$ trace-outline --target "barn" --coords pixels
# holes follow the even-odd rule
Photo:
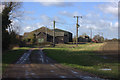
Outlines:
[[[36,39],[36,43],[50,42],[53,42],[53,29],[51,29],[44,27],[42,27],[40,28],[28,33],[24,33],[23,39],[29,41],[29,42],[33,42],[34,38]],[[55,43],[65,43],[72,42],[72,33],[64,30],[59,29],[55,29]]]

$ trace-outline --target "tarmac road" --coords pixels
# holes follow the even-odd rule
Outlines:
[[[13,79],[20,80],[20,79],[23,80],[41,80],[45,79],[50,80],[59,80],[57,79],[64,80],[72,79],[77,80],[105,80],[100,78],[99,78],[94,75],[93,75],[86,73],[80,71],[75,69],[63,66],[57,63],[53,60],[49,58],[43,53],[41,49],[39,51],[33,54],[31,54],[32,50],[30,50],[26,53],[24,53],[22,57],[15,63],[17,64],[10,64],[9,67],[8,67],[3,75],[3,80],[5,79],[6,80],[12,79],[13,80]]]

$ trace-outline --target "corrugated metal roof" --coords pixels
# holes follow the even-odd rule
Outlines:
[[[41,32],[47,33],[48,35],[53,36],[53,29],[51,29],[44,27],[42,27],[40,28],[28,33],[24,33],[25,38],[26,36],[30,37],[28,36],[33,36],[33,34],[39,34]],[[65,36],[63,35],[67,32],[70,33],[70,32],[63,30],[59,29],[55,29],[55,36]]]
[[[57,37],[58,36],[64,36],[64,32],[55,32],[55,36]],[[43,32],[51,36],[53,36],[53,32]],[[38,33],[34,33],[37,35],[41,32],[36,32]]]

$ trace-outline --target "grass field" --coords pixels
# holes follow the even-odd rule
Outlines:
[[[7,51],[2,54],[2,72],[4,72],[6,67],[10,64],[12,64],[16,62],[22,55],[22,54],[26,52],[29,48],[23,47],[21,48],[15,48],[12,50]]]
[[[110,48],[110,43],[96,43],[90,44],[92,43],[88,43],[86,44],[79,44],[78,48],[77,46],[76,48],[75,45],[64,44],[58,45],[54,48],[44,48],[44,52],[47,53],[47,57],[48,56],[57,61],[57,62],[62,64],[63,65],[69,66],[74,68],[79,69],[83,71],[86,71],[97,75],[104,78],[118,79],[118,65],[120,65],[117,58],[112,58],[108,55],[103,54],[102,52],[104,51],[105,54],[105,49],[106,47],[104,46],[108,46],[107,49],[108,52],[110,50],[109,46]],[[111,44],[113,47],[117,44]],[[117,50],[113,50],[111,51],[116,51]],[[113,53],[112,55],[114,55],[114,52]],[[101,49],[105,48],[104,49],[104,50]],[[108,69],[106,70],[103,69]],[[107,52],[106,54],[108,54]]]

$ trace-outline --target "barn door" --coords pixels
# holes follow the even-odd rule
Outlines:
[[[42,39],[38,39],[38,43],[43,43],[44,42],[44,38],[40,38]]]

